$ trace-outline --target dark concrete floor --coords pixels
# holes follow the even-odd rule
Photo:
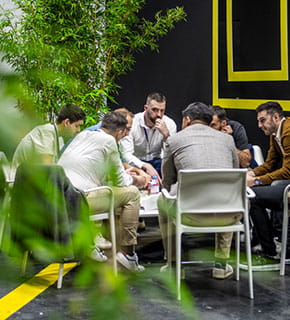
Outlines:
[[[149,223],[145,231],[141,234],[139,239],[140,245],[138,249],[142,264],[146,266],[145,273],[134,278],[125,274],[122,279],[129,284],[127,290],[130,301],[125,303],[126,310],[121,310],[116,313],[110,314],[109,308],[116,308],[116,305],[109,306],[111,292],[107,292],[107,297],[94,297],[89,304],[91,307],[95,303],[100,312],[94,313],[87,303],[93,287],[81,289],[75,286],[74,281],[80,269],[80,266],[65,276],[62,290],[57,290],[55,286],[49,288],[26,306],[8,319],[137,319],[154,320],[193,319],[212,320],[229,319],[234,320],[243,319],[264,319],[271,320],[290,319],[290,307],[289,302],[290,290],[290,266],[286,266],[286,276],[280,277],[278,271],[268,272],[254,272],[254,288],[255,300],[251,301],[248,297],[248,285],[247,272],[241,270],[241,278],[239,282],[232,279],[222,280],[215,280],[210,277],[210,264],[202,265],[186,266],[185,271],[185,278],[183,282],[188,290],[184,295],[182,302],[175,300],[174,285],[165,272],[160,274],[159,270],[163,263],[162,258],[163,253],[158,229]],[[0,296],[4,295],[23,281],[11,267],[8,273],[4,261],[1,265],[1,273]],[[185,238],[185,254],[190,247],[196,247],[191,254],[211,254],[207,247],[213,243],[213,238]],[[42,266],[34,265],[36,270]],[[103,304],[99,307],[97,301]]]

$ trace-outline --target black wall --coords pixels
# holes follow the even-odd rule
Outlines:
[[[190,102],[199,100],[207,103],[211,103],[211,1],[207,0],[194,0],[186,1],[171,0],[167,1],[163,0],[149,0],[142,13],[147,18],[153,17],[154,12],[162,9],[174,7],[178,5],[183,5],[187,14],[186,21],[179,22],[173,30],[164,38],[160,40],[159,52],[154,52],[147,50],[136,56],[137,62],[133,71],[121,78],[119,82],[122,88],[117,99],[120,105],[128,106],[132,111],[137,112],[143,110],[147,94],[153,91],[161,91],[167,96],[167,114],[174,119],[180,127],[181,119],[181,112]]]
[[[152,18],[154,13],[159,10],[174,7],[178,5],[183,6],[187,14],[186,21],[177,23],[174,30],[170,31],[168,35],[160,40],[159,52],[154,52],[147,50],[135,56],[137,61],[134,70],[119,79],[121,87],[119,94],[116,98],[119,105],[128,107],[131,111],[136,112],[142,111],[148,93],[154,91],[161,91],[167,96],[167,114],[175,120],[180,128],[181,122],[181,111],[190,103],[194,101],[201,101],[208,104],[212,104],[212,0],[158,0],[148,0],[144,9],[141,14],[147,18]],[[273,22],[267,27],[267,20],[278,19],[279,1],[266,0],[262,1],[264,8],[261,12],[261,16],[255,20],[253,15],[248,18],[247,13],[251,8],[257,10],[262,2],[258,0],[249,0],[241,1],[233,0],[234,38],[234,62],[239,70],[251,68],[256,69],[251,64],[253,60],[259,62],[257,69],[262,69],[273,60],[272,69],[276,69],[279,64],[279,50],[275,50],[275,44],[280,45],[276,38],[279,22]],[[253,99],[283,99],[290,95],[290,84],[285,82],[227,83],[226,55],[225,46],[225,36],[220,32],[219,69],[219,87],[222,88],[221,97],[238,97]],[[255,110],[227,109],[229,117],[242,123],[246,128],[250,143],[259,144],[262,148],[265,156],[268,145],[268,138],[257,127]],[[252,29],[259,31],[265,39],[266,33],[273,32],[271,38],[272,46],[263,48],[265,55],[259,60],[259,53],[255,51],[266,41],[258,41],[259,35],[251,36]],[[225,26],[224,14],[225,0],[219,0],[219,28],[221,32]],[[240,49],[239,44],[246,44]]]

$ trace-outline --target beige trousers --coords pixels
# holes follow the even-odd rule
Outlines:
[[[120,241],[118,241],[118,245],[125,246],[137,245],[137,233],[138,221],[140,205],[140,193],[138,189],[134,186],[129,186],[127,187],[112,187],[114,198],[115,215],[119,216],[118,217],[117,231]],[[87,199],[89,206],[91,214],[94,214],[104,212],[109,209],[109,205],[108,190],[97,190],[87,194]]]
[[[227,213],[223,214],[184,214],[182,218],[182,222],[189,225],[196,226],[222,226],[231,225],[237,223],[242,218],[242,214],[236,213]],[[161,195],[158,199],[159,221],[165,254],[167,249],[167,226],[168,216],[175,217],[175,201],[166,199]],[[227,233],[216,233],[215,238],[215,257],[217,258],[226,259],[230,257],[230,252],[233,233],[228,231]]]

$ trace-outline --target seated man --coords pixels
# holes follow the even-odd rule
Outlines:
[[[145,111],[135,115],[133,122],[132,129],[129,135],[120,142],[121,153],[124,157],[124,160],[131,165],[142,169],[151,176],[155,175],[160,176],[161,170],[161,152],[163,148],[163,144],[169,136],[176,132],[176,125],[174,121],[165,115],[166,99],[164,95],[159,93],[152,93],[148,95],[144,109]]]
[[[125,169],[129,169],[130,167],[131,174],[137,174],[135,175],[145,176],[147,181],[146,185],[150,182],[151,178],[151,176],[141,169],[131,165],[126,162],[125,163],[124,157],[121,153],[120,146],[120,142],[118,142],[118,148],[120,157],[122,162]],[[128,132],[131,130],[134,116],[134,114],[127,109],[125,108],[119,108],[113,111],[121,114],[126,118],[128,122],[127,126],[128,130]],[[102,249],[106,249],[110,247],[111,243],[100,234],[98,234],[95,240],[95,242],[96,246]],[[102,121],[100,121],[100,122],[84,130],[97,131],[100,129],[102,125]],[[139,217],[138,231],[144,230],[146,226],[145,223],[144,219],[140,218]]]
[[[25,136],[18,145],[15,151],[12,162],[12,167],[14,172],[12,178],[14,178],[15,172],[18,166],[23,163],[46,164],[52,164],[57,162],[60,151],[64,143],[80,131],[81,126],[86,117],[84,111],[79,106],[71,104],[66,104],[60,109],[55,123],[53,124],[49,123],[42,125],[36,127]]]
[[[176,134],[168,138],[166,143],[162,167],[163,185],[173,196],[176,192],[177,175],[179,170],[184,169],[221,168],[235,168],[239,167],[239,163],[233,138],[209,127],[212,120],[212,112],[206,105],[200,102],[196,102],[189,105],[183,112],[182,130]],[[224,279],[230,276],[233,272],[233,267],[226,263],[229,258],[232,238],[232,232],[227,233],[216,233],[216,247],[215,254],[216,262],[212,274],[214,278]],[[204,226],[213,225],[219,225],[222,218],[222,225],[230,225],[235,223],[241,219],[241,214],[236,214],[228,213],[219,216],[220,220],[210,214],[200,217],[200,215],[189,215],[188,219],[192,220],[192,225]],[[158,200],[158,207],[160,214],[159,218],[160,226],[165,248],[167,249],[166,231],[167,215],[169,211],[174,211],[175,201],[167,201],[161,196]]]
[[[118,142],[118,148],[121,160],[123,164],[125,169],[127,169],[131,168],[130,172],[134,172],[137,175],[145,176],[147,180],[148,184],[150,182],[151,176],[141,169],[136,167],[129,164],[124,160],[124,156],[122,154],[119,146],[120,142]],[[134,114],[127,109],[125,108],[119,108],[113,111],[121,114],[125,117],[128,122],[127,127],[129,132],[131,131],[134,115]],[[102,121],[99,122],[99,123],[90,127],[84,130],[97,131],[100,129],[102,125]]]
[[[225,109],[224,109],[219,106],[210,106],[210,108],[213,113],[213,119],[210,126],[215,129],[231,135],[233,136],[237,151],[241,168],[247,168],[250,166],[251,158],[251,153],[249,149],[248,142],[248,138],[244,126],[240,123],[236,121],[228,119],[226,113]]]
[[[265,162],[261,165],[248,172],[247,180],[248,186],[252,187],[257,196],[251,200],[250,214],[253,221],[256,238],[252,242],[252,246],[261,245],[262,251],[258,252],[260,257],[256,257],[257,263],[264,264],[279,259],[279,255],[276,249],[276,245],[274,239],[275,236],[272,222],[266,209],[271,209],[271,217],[275,211],[276,218],[280,219],[280,225],[281,227],[283,200],[283,193],[285,188],[290,182],[290,119],[283,116],[283,110],[279,103],[270,101],[259,105],[256,110],[257,114],[258,126],[270,139],[270,145]]]
[[[137,187],[144,187],[147,179],[143,176],[131,175],[126,172],[121,161],[118,150],[117,142],[129,132],[128,123],[125,117],[119,113],[112,112],[105,115],[103,119],[101,128],[97,131],[83,131],[71,142],[63,153],[58,163],[63,166],[68,177],[77,189],[84,190],[103,185],[107,185],[112,186],[115,199],[115,210],[120,214],[121,242],[121,251],[117,253],[117,260],[128,269],[132,271],[143,271],[144,267],[139,265],[137,256],[133,248],[137,243],[137,231],[140,202],[140,194]],[[86,194],[90,209],[94,214],[108,209],[108,201],[106,197],[106,191],[93,191]]]

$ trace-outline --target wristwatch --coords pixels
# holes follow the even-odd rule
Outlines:
[[[261,183],[259,179],[255,179],[254,181],[254,185],[260,185]]]

